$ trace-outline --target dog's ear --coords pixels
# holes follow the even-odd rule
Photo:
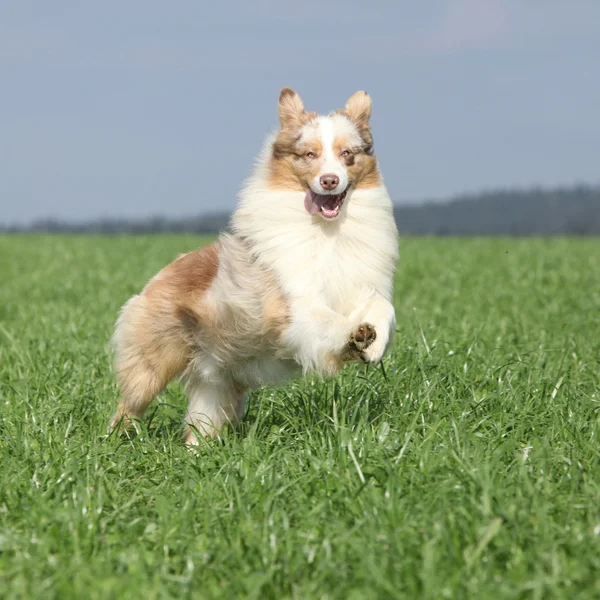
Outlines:
[[[279,98],[279,116],[282,129],[292,129],[300,126],[306,121],[306,112],[302,101],[299,95],[293,90],[286,87],[281,90]]]
[[[358,91],[349,98],[346,104],[345,111],[354,122],[361,127],[369,127],[369,120],[371,116],[372,108],[372,102],[370,96],[364,91]]]

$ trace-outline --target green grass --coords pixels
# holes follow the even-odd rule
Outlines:
[[[179,427],[186,402],[179,384],[172,385],[149,410],[141,437],[131,441],[103,435],[117,398],[108,342],[117,310],[162,265],[205,241],[195,237],[85,238],[81,237],[0,237],[0,598],[165,598],[169,597],[332,598],[591,598],[600,596],[600,240],[408,239],[402,242],[396,289],[398,334],[384,370],[351,366],[338,379],[294,381],[281,388],[253,391],[243,426],[192,456],[181,444]]]

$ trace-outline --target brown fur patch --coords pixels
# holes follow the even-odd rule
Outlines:
[[[374,157],[365,157],[365,164],[363,172],[356,185],[356,189],[368,189],[382,186],[382,179],[376,164]]]
[[[219,244],[217,242],[184,255],[180,257],[163,269],[147,287],[145,292],[149,299],[169,299],[173,304],[176,316],[181,322],[186,327],[200,324],[200,320],[206,321],[210,320],[210,310],[204,305],[202,311],[198,310],[201,297],[210,286],[217,274],[219,265],[219,260],[218,256]]]
[[[296,174],[293,163],[293,159],[289,157],[281,159],[272,159],[270,163],[270,186],[274,189],[289,191],[304,191],[305,189]]]
[[[338,137],[334,141],[334,152],[340,157],[347,169],[349,181],[356,189],[366,189],[380,186],[382,182],[377,165],[377,160],[373,154],[368,154],[363,147],[352,148],[345,138]],[[346,157],[340,156],[344,150],[350,150],[350,155]]]
[[[274,142],[272,147],[273,157],[277,160],[287,158],[285,157],[296,155],[297,151],[297,145],[300,139],[301,135],[299,130],[281,130]]]
[[[299,144],[300,132],[281,131],[275,140],[269,166],[270,174],[270,183],[272,188],[293,191],[305,191],[308,187],[311,180],[315,177],[319,170],[319,164],[315,159],[306,157],[307,152],[313,152],[317,158],[322,154],[323,150],[319,139],[315,139],[303,144]]]
[[[271,293],[266,296],[264,303],[264,333],[270,340],[276,344],[280,337],[290,324],[291,318],[289,305],[284,295],[274,288]]]
[[[196,296],[204,292],[210,286],[217,273],[219,264],[218,251],[220,245],[216,242],[209,245],[183,255],[167,266],[146,287],[145,294],[150,298],[162,296],[171,293],[176,289],[179,296]]]
[[[116,359],[115,368],[123,397],[113,418],[113,426],[122,418],[128,426],[132,417],[141,417],[153,398],[176,376],[183,372],[190,359],[191,350],[187,333],[189,322],[187,308],[198,302],[201,295],[210,285],[218,270],[218,244],[213,244],[182,256],[166,267],[148,284],[142,294],[131,299],[122,310],[115,334]]]

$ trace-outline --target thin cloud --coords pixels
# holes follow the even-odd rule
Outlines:
[[[414,39],[415,46],[419,49],[430,54],[446,54],[469,50],[493,47],[502,42],[508,32],[508,25],[507,16],[501,4],[492,0],[456,0],[447,4],[445,9],[431,25],[419,36],[419,40]]]

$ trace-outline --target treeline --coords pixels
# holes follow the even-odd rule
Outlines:
[[[173,219],[156,216],[144,219],[136,219],[106,218],[83,222],[74,223],[53,219],[37,220],[27,226],[16,226],[0,227],[0,231],[11,233],[58,233],[118,235],[123,234],[195,233],[202,234],[212,234],[227,228],[230,216],[228,212],[181,219]]]
[[[459,196],[445,202],[433,201],[415,205],[395,205],[394,212],[400,233],[410,235],[512,235],[517,236],[540,235],[600,235],[600,187],[578,186],[569,188],[496,191],[467,196]],[[229,213],[222,213],[182,219],[170,219],[159,217],[141,220],[106,219],[83,223],[69,223],[57,220],[42,220],[25,227],[0,227],[5,232],[82,233],[109,234],[188,233],[212,233],[228,228]]]
[[[548,190],[539,189],[498,191],[458,197],[448,202],[429,202],[414,206],[396,206],[394,210],[399,229],[404,234],[425,235],[510,235],[517,236],[540,235],[600,235],[600,187],[578,186],[577,187]]]

